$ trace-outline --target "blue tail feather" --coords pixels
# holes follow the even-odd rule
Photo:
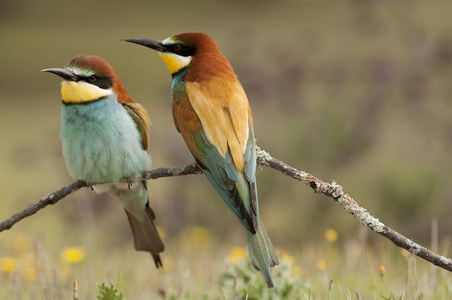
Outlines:
[[[249,231],[242,225],[242,229],[244,233],[248,249],[248,253],[252,264],[255,269],[261,272],[267,284],[268,288],[273,288],[274,286],[271,275],[270,268],[278,264],[279,264],[276,254],[268,236],[261,222],[259,222],[259,227],[255,234],[253,234]]]

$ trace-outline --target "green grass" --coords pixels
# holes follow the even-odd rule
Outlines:
[[[60,254],[53,254],[53,249],[46,248],[46,240],[28,240],[26,235],[17,236],[11,241],[2,240],[0,246],[5,249],[12,245],[10,259],[15,260],[16,266],[14,270],[5,268],[4,257],[0,257],[0,278],[4,286],[0,291],[0,299],[69,299],[73,293],[73,280],[77,281],[77,293],[80,299],[123,299],[149,299],[246,299],[313,299],[347,299],[348,293],[360,299],[447,299],[452,295],[452,279],[449,272],[436,268],[387,242],[379,242],[373,247],[366,246],[362,240],[345,240],[325,241],[318,245],[310,245],[301,249],[277,250],[281,264],[272,270],[275,289],[269,290],[260,274],[253,269],[247,257],[245,249],[215,244],[207,234],[203,236],[182,236],[167,244],[168,248],[163,257],[164,269],[156,270],[149,255],[135,252],[129,243],[116,249],[103,247],[98,240],[90,247],[83,247],[84,255],[81,259],[77,256],[69,256],[62,254],[68,249],[61,249]]]

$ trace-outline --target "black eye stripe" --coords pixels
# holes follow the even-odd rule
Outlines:
[[[90,80],[91,75],[90,77],[83,77],[79,76],[81,80],[82,80],[90,84],[92,84],[97,86],[100,88],[104,89],[108,89],[112,87],[113,83],[111,79],[109,78],[105,78],[97,77],[96,75],[96,80],[92,81],[93,80]]]
[[[195,46],[190,46],[184,45],[180,43],[176,43],[176,44],[167,45],[165,46],[169,52],[182,56],[189,57],[187,56],[192,56],[194,55],[196,50]]]

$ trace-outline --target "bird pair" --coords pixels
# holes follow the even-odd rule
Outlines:
[[[191,153],[216,191],[239,220],[247,243],[250,260],[256,270],[260,270],[269,288],[273,287],[270,268],[279,263],[270,240],[259,217],[258,198],[256,183],[256,157],[252,115],[246,95],[227,59],[223,56],[214,40],[204,33],[183,33],[161,41],[146,39],[126,39],[125,41],[142,45],[157,51],[167,66],[172,76],[171,94],[174,123]],[[151,252],[157,267],[163,265],[159,254],[164,251],[164,245],[154,224],[155,215],[149,204],[146,181],[127,185],[123,180],[150,169],[151,161],[148,151],[150,120],[145,108],[131,99],[111,66],[99,56],[79,55],[71,59],[65,68],[55,68],[41,70],[56,74],[64,79],[61,85],[62,102],[61,131],[63,154],[71,177],[85,181],[98,192],[107,192],[120,200],[124,207],[132,229],[136,250]]]

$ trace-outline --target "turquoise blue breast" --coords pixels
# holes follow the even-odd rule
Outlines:
[[[134,122],[122,105],[118,103],[114,95],[101,100],[86,104],[74,104],[68,105],[63,103],[61,117],[62,125],[60,135],[62,139],[63,153],[68,171],[73,178],[83,180],[92,184],[110,182],[118,182],[125,177],[134,175],[150,169],[150,158],[147,152],[141,147],[141,137]]]

